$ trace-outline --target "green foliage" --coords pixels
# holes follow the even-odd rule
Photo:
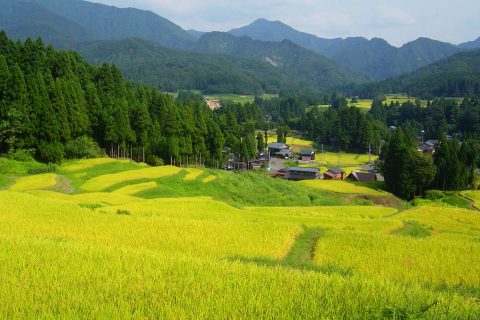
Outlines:
[[[10,150],[6,156],[9,159],[18,161],[23,162],[33,162],[34,160],[33,156],[35,152],[35,150],[29,149],[31,150],[19,149],[17,150]]]
[[[428,230],[423,226],[417,222],[413,221],[407,221],[405,222],[404,223],[403,228],[396,232],[396,234],[402,236],[406,236],[416,238],[426,238],[430,236],[432,232]]]
[[[442,191],[438,190],[427,190],[425,194],[425,199],[432,200],[437,200],[441,199],[445,197],[445,195]]]
[[[38,165],[34,165],[28,168],[27,173],[30,174],[34,175],[38,174],[53,173],[57,171],[57,165],[53,164],[47,164],[49,165],[41,164],[36,164]]]
[[[53,143],[49,143],[44,141],[41,141],[38,146],[37,152],[37,156],[40,161],[47,163],[60,163],[63,159],[64,153],[64,149],[63,145],[57,142]]]
[[[449,141],[444,139],[441,144],[437,148],[434,158],[435,164],[438,169],[434,183],[435,188],[442,190],[456,190],[458,191],[467,189],[468,184],[468,174],[466,165],[464,164],[462,160],[465,156],[460,152],[465,150],[460,147],[459,141],[455,140]]]
[[[65,146],[65,157],[68,159],[78,159],[99,158],[105,156],[105,154],[98,145],[92,138],[86,136],[82,136],[68,142]]]
[[[144,162],[146,156],[152,155],[170,161],[191,158],[206,160],[208,165],[223,161],[222,152],[225,140],[217,119],[201,100],[176,101],[170,96],[151,88],[136,86],[126,82],[117,68],[109,65],[94,68],[85,63],[75,52],[56,52],[50,47],[45,47],[40,40],[14,43],[2,32],[0,36],[2,47],[0,62],[0,80],[1,84],[0,107],[0,153],[21,149],[36,149],[36,159],[49,163],[59,163],[64,158],[84,158],[104,156],[99,147],[106,149],[111,157],[136,159]],[[235,151],[250,159],[256,149],[253,123],[246,125],[246,119],[241,119],[232,133],[244,143]],[[10,67],[5,61],[12,62]]]
[[[398,128],[395,132],[390,140],[386,151],[385,160],[383,171],[386,185],[389,191],[398,196],[404,199],[412,199],[416,193],[422,193],[424,189],[430,185],[435,176],[435,168],[432,159],[419,153],[416,149],[416,147],[411,145],[409,141],[405,136],[402,129]]]
[[[13,183],[13,179],[12,179],[9,177],[2,174],[0,174],[0,189],[2,189],[9,186],[9,185]]]
[[[148,155],[146,159],[146,163],[151,166],[161,166],[165,165],[164,160],[156,156],[152,155]]]
[[[10,159],[6,157],[0,157],[0,174],[10,176],[21,176],[29,174],[35,174],[36,172],[41,173],[47,172],[48,166],[42,163],[39,163],[35,161],[19,161]]]
[[[480,82],[479,78],[480,70],[480,50],[473,50],[475,51],[462,52],[419,69],[413,73],[361,87],[356,93],[362,96],[377,96],[384,93],[403,92],[407,93],[411,96],[431,98],[434,97],[461,97],[473,95],[480,95]]]

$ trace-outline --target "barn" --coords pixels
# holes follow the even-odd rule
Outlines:
[[[312,168],[294,167],[290,167],[284,178],[288,180],[298,181],[305,180],[314,180],[318,178],[321,171],[317,168]]]
[[[343,170],[337,168],[333,168],[324,173],[324,179],[327,180],[345,180],[346,176],[346,172]]]

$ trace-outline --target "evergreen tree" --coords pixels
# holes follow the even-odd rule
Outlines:
[[[264,150],[265,148],[265,146],[263,136],[261,132],[259,132],[256,137],[257,143],[257,150],[260,152]]]

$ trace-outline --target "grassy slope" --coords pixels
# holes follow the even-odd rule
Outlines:
[[[0,191],[0,274],[4,275],[1,290],[0,318],[46,317],[167,318],[346,318],[353,317],[374,319],[389,318],[479,318],[480,306],[476,302],[480,297],[480,270],[476,261],[480,260],[480,216],[473,211],[426,205],[402,212],[382,207],[330,206],[262,207],[258,205],[273,205],[277,196],[306,191],[297,184],[275,180],[255,174],[244,175],[191,170],[155,179],[158,187],[144,190],[134,196],[113,192],[129,185],[134,189],[147,181],[128,180],[109,186],[101,193],[82,193],[81,186],[100,176],[135,169],[144,170],[144,166],[126,162],[95,160],[70,163],[61,167],[58,174],[70,177],[75,193],[70,195],[40,190],[21,192]],[[228,206],[226,202],[251,206],[243,208]],[[201,182],[211,176],[217,177],[208,183]],[[269,201],[270,192],[277,192]],[[215,201],[205,195],[213,196],[220,201]]]

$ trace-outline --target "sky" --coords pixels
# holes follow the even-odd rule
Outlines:
[[[310,33],[325,38],[360,36],[368,38],[378,37],[383,38],[392,44],[398,46],[421,37],[426,37],[456,44],[477,39],[480,35],[480,0],[474,0],[248,0],[242,1],[220,0],[87,0],[119,7],[131,7],[152,11],[186,29],[195,29],[201,31],[225,31],[246,25],[259,18],[282,21],[298,30]]]

